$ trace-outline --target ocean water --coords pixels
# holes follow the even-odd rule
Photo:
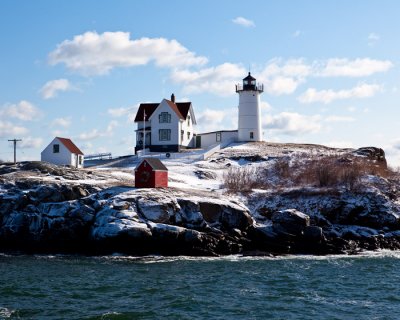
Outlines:
[[[223,258],[153,257],[140,258],[119,256],[102,257],[50,256],[16,256],[0,255],[0,319],[400,319],[400,252],[380,252],[356,256],[331,256],[327,257],[293,256],[274,258],[264,258],[232,256]]]

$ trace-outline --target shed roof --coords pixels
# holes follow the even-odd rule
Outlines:
[[[83,153],[70,139],[66,138],[56,137],[71,153],[83,155]]]
[[[145,161],[151,166],[154,171],[168,171],[167,167],[162,163],[160,159],[156,158],[144,158],[137,166],[135,169],[135,171],[138,169],[141,164]]]

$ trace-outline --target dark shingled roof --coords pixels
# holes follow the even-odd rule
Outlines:
[[[158,107],[159,103],[142,103],[140,105],[135,118],[134,122],[144,121],[143,120],[144,112],[145,110],[146,115],[146,119],[147,121],[156,109]]]
[[[191,103],[192,102],[180,102],[174,103],[171,101],[166,99],[167,102],[171,109],[177,114],[178,118],[183,119],[181,120],[186,120],[190,109]],[[140,105],[135,118],[134,122],[139,122],[144,120],[143,118],[144,110],[146,114],[146,120],[148,120],[154,112],[159,105],[159,103],[142,103]]]
[[[145,161],[152,167],[154,171],[168,171],[168,170],[164,164],[159,160],[161,159],[155,158],[144,158],[137,166],[135,169],[135,172],[143,162],[144,161]]]
[[[185,119],[186,119],[190,109],[191,103],[192,102],[179,102],[175,104],[177,105],[177,107],[184,118]]]
[[[83,153],[70,139],[66,138],[56,137],[71,153],[83,155]]]

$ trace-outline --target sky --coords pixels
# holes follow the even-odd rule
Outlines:
[[[126,1],[52,0],[1,0],[0,5],[0,160],[9,161],[13,160],[13,145],[8,139],[22,139],[17,144],[17,160],[40,160],[40,152],[57,136],[71,138],[85,154],[111,152],[113,156],[133,154],[136,124],[132,121],[140,102],[158,102],[174,93],[178,102],[191,100],[197,121],[197,132],[237,129],[237,115],[238,97],[234,87],[251,71],[258,83],[264,84],[264,92],[261,96],[263,135],[265,141],[322,144],[335,147],[349,147],[376,146],[384,149],[390,166],[400,167],[400,79],[399,58],[400,2],[395,0],[277,1],[255,0],[250,1],[218,0],[187,1],[169,0]]]

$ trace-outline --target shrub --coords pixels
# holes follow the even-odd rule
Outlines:
[[[228,171],[224,173],[223,178],[223,182],[225,187],[231,192],[248,192],[258,185],[257,172],[256,170],[250,167],[238,168],[234,168],[230,167]]]

